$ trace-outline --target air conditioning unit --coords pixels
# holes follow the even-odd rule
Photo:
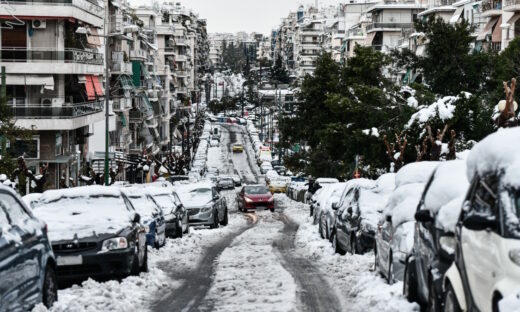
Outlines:
[[[32,28],[35,29],[45,29],[46,27],[46,20],[42,20],[37,19],[33,20],[32,21]]]

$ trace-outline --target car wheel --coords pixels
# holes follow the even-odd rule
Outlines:
[[[184,233],[185,234],[189,234],[190,232],[190,227],[188,222],[187,224],[186,229]]]
[[[314,210],[312,204],[310,207],[310,216],[312,217],[313,216],[313,212]]]
[[[229,221],[228,218],[228,213],[227,208],[224,213],[225,214],[224,217],[223,221],[220,224],[224,226],[227,226]]]
[[[270,210],[273,214],[275,212],[275,208],[271,208]]]
[[[140,268],[139,272],[148,272],[148,262],[147,260],[148,250],[145,245],[145,251],[144,256],[143,263]]]
[[[157,230],[155,230],[154,246],[154,248],[159,249],[161,245],[160,244],[159,236]]]
[[[428,300],[428,306],[427,311],[430,312],[439,312],[442,310],[441,309],[435,288],[431,277],[430,277],[429,281]]]
[[[322,226],[322,221],[320,220],[318,228],[319,233],[321,238],[323,239],[325,238],[324,234],[323,230],[324,232],[323,224]]]
[[[449,282],[446,288],[446,292],[444,296],[444,311],[447,312],[461,312],[461,308],[460,307],[454,291],[450,283]]]
[[[339,245],[337,240],[337,236],[335,231],[333,231],[332,236],[332,246],[334,250],[334,252],[339,254],[341,255],[345,255],[346,253]]]
[[[389,263],[388,264],[387,280],[388,284],[392,284],[393,282],[392,265],[393,260],[392,257],[392,252],[390,251]]]
[[[210,228],[215,229],[219,227],[219,219],[218,214],[215,210],[214,214],[214,218],[213,223],[210,227]]]
[[[131,272],[130,274],[135,276],[139,275],[140,269],[141,269],[141,265],[139,262],[139,247],[136,247],[135,250],[133,258]]]
[[[410,265],[407,261],[407,263],[405,267],[403,283],[403,296],[410,302],[416,302],[417,300],[417,283],[410,273],[411,267],[410,269]]]
[[[42,300],[45,307],[49,308],[56,302],[58,298],[57,283],[56,274],[54,268],[48,264],[46,268],[45,273],[43,289]]]
[[[356,253],[355,248],[355,234],[353,233],[351,233],[350,238],[350,250],[351,254],[355,254]]]

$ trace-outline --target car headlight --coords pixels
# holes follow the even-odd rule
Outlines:
[[[212,210],[213,206],[210,204],[205,206],[200,210],[203,212],[210,212]]]
[[[450,236],[443,236],[439,238],[439,244],[441,249],[449,255],[454,255],[456,246],[456,241],[454,237]],[[520,265],[520,257],[518,259],[519,260],[518,264]],[[520,255],[520,253],[519,252],[519,257]]]
[[[254,201],[249,198],[245,197],[244,197],[245,202],[247,203],[251,203]]]
[[[120,249],[124,249],[128,247],[128,243],[126,238],[124,237],[118,237],[114,238],[108,239],[104,241],[103,242],[101,251],[107,251]]]
[[[509,252],[509,256],[512,262],[520,266],[520,249],[514,249]]]

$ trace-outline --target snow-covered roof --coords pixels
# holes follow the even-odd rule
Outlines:
[[[430,177],[434,170],[439,164],[439,162],[431,161],[424,161],[420,162],[416,162],[408,164],[399,170],[395,178],[395,183],[397,188],[404,185],[408,184],[417,183],[426,183]]]

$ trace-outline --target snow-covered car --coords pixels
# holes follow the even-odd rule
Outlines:
[[[37,205],[38,207],[42,194],[43,193],[32,193],[26,195],[22,198],[25,203],[29,208],[34,209]]]
[[[327,218],[326,215],[330,212],[333,216],[332,205],[339,201],[344,190],[348,183],[335,183],[324,187],[321,189],[323,194],[320,195],[315,205],[313,213],[314,217],[313,224],[319,224],[318,230],[322,238],[330,238],[330,232],[329,228],[332,223],[327,222]]]
[[[224,226],[228,224],[228,212],[226,200],[218,191],[215,185],[208,182],[199,182],[183,185],[178,185],[176,191],[182,203],[188,212],[190,226],[209,226],[212,228],[218,228],[220,224]]]
[[[290,198],[296,201],[303,202],[304,202],[307,193],[308,187],[308,182],[304,181],[303,182],[299,181],[294,181],[288,184],[287,193],[289,197]]]
[[[204,175],[204,179],[209,180],[207,181],[212,181],[210,182],[216,184],[218,181],[218,176],[213,173],[208,172]]]
[[[153,200],[160,208],[162,210],[165,222],[165,233],[166,237],[178,238],[182,238],[184,233],[189,233],[189,223],[187,210],[182,204],[176,192],[170,187],[161,187],[149,186],[146,190]]]
[[[386,204],[379,222],[376,234],[375,255],[375,264],[379,272],[391,283],[395,280],[401,281],[403,278],[406,260],[410,254],[413,246],[413,240],[415,221],[415,213],[425,186],[439,162],[426,161],[409,164],[400,169],[395,176],[395,189],[390,196]]]
[[[232,178],[227,176],[220,176],[217,182],[217,188],[221,190],[225,190],[234,189],[235,185],[235,184]]]
[[[235,152],[242,153],[244,149],[243,145],[239,143],[234,143],[232,147],[232,151]]]
[[[242,180],[239,175],[234,174],[236,175],[231,175],[231,179],[232,178],[234,182],[236,187],[241,186],[242,184]]]
[[[485,312],[498,311],[498,305],[502,298],[507,298],[520,289],[520,148],[517,143],[520,139],[520,128],[503,129],[490,135],[474,146],[467,159],[467,177],[470,182],[469,190],[463,202],[460,214],[455,226],[455,242],[449,244],[454,247],[455,261],[445,274],[444,287],[444,305],[446,311],[480,311]]]
[[[56,260],[46,232],[46,225],[35,217],[23,203],[20,197],[10,188],[0,185],[0,273],[1,279],[0,284],[0,311],[31,311],[35,305],[42,303],[49,309],[58,297],[56,271]]]
[[[147,245],[154,247],[159,248],[165,245],[166,239],[166,226],[164,216],[162,211],[146,190],[140,187],[129,187],[121,189],[124,194],[130,201],[135,210],[139,213],[141,222],[145,227]]]
[[[269,163],[271,162],[265,162],[260,165],[260,170],[261,174],[265,174],[269,171],[274,169],[273,168],[271,164]]]
[[[274,170],[268,170],[265,174],[265,180],[267,185],[269,185],[272,179],[278,178],[279,176],[279,174]]]
[[[217,176],[218,174],[219,176],[219,169],[215,167],[210,166],[210,167],[207,168],[207,172],[210,173],[211,173]]]
[[[442,163],[437,167],[426,185],[415,214],[416,224],[414,232],[414,242],[411,254],[407,258],[403,281],[403,293],[410,302],[417,302],[424,307],[430,307],[432,311],[440,311],[442,299],[442,285],[444,274],[453,261],[453,255],[455,223],[460,213],[462,202],[469,185],[466,176],[466,166],[465,161],[455,160]]]
[[[338,179],[332,178],[318,178],[312,183],[312,187],[309,190],[306,195],[306,202],[308,202],[314,193],[322,187],[322,186],[330,184],[338,183],[339,181]]]
[[[41,204],[32,212],[40,219],[48,224],[48,234],[56,259],[58,281],[75,281],[89,278],[118,278],[142,272],[147,270],[147,254],[145,229],[140,223],[140,216],[129,201],[121,193],[120,189],[115,187],[93,186],[87,186],[68,189],[44,191],[41,200]]]
[[[287,185],[290,180],[289,178],[283,177],[275,177],[270,180],[269,187],[268,187],[270,192],[274,194],[275,193],[286,193],[287,187]]]

